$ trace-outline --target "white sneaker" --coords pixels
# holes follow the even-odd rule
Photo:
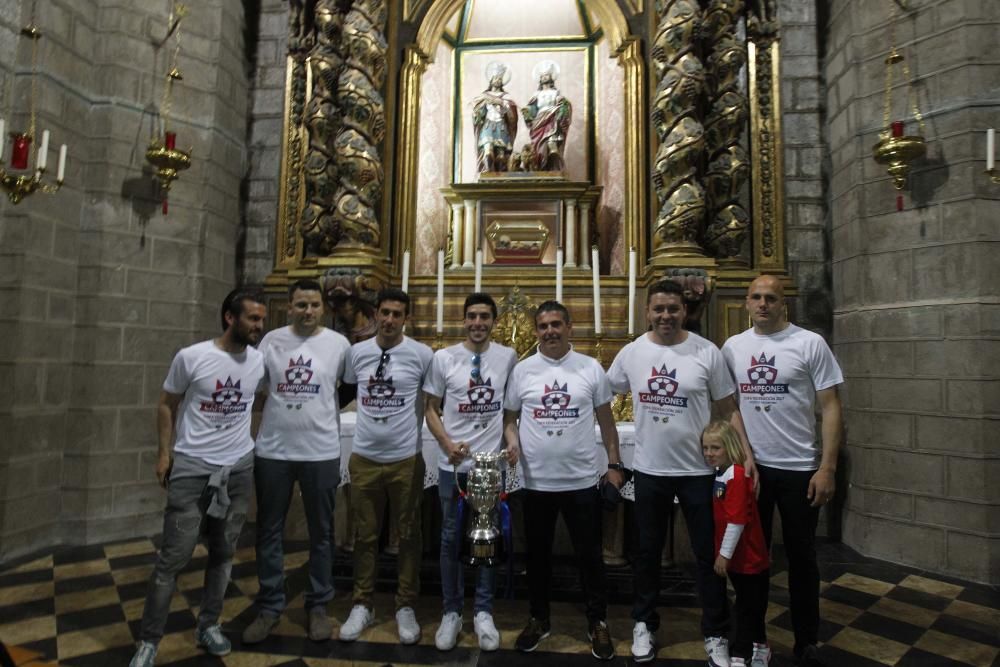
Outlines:
[[[421,629],[415,617],[414,610],[410,607],[402,607],[396,612],[396,616],[399,639],[402,644],[407,645],[415,644],[420,641]]]
[[[374,618],[373,610],[361,604],[353,606],[348,618],[341,627],[339,637],[340,641],[353,641],[357,640],[361,633],[373,622]]]
[[[455,647],[462,626],[463,620],[462,616],[455,612],[449,612],[443,615],[440,625],[435,637],[435,644],[438,650],[445,651],[449,651]],[[402,639],[402,630],[400,630],[401,637]]]
[[[648,629],[644,622],[636,622],[633,629],[633,641],[631,650],[633,661],[638,663],[652,661],[655,657],[656,653],[653,636]]]
[[[754,642],[753,645],[753,651],[751,659],[749,663],[750,667],[767,667],[771,659],[771,650],[768,645]]]
[[[498,649],[500,644],[500,634],[495,625],[492,615],[486,611],[479,611],[474,618],[474,629],[477,636],[480,649],[484,651],[494,651]]]
[[[708,667],[731,667],[728,644],[728,639],[721,637],[705,637],[704,642],[705,649],[708,657]]]
[[[738,657],[731,657],[730,667],[747,667],[744,658]]]

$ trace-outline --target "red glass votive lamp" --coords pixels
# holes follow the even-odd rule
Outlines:
[[[11,167],[20,170],[27,169],[30,149],[30,145],[32,140],[31,136],[23,133],[11,133],[11,137],[13,144],[12,148]]]
[[[165,147],[170,150],[174,150],[176,143],[176,132],[165,132]]]
[[[903,136],[904,129],[904,125],[903,121],[893,121],[891,124],[891,133],[892,137],[897,138]]]

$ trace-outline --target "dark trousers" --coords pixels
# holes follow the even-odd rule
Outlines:
[[[531,617],[548,621],[550,614],[552,563],[552,550],[557,518],[561,512],[568,530],[580,572],[588,623],[605,620],[607,603],[605,574],[601,551],[601,506],[599,491],[596,487],[573,491],[551,492],[525,490],[523,509],[527,555],[527,573]]]
[[[634,565],[634,602],[632,616],[636,622],[644,622],[652,633],[659,628],[660,619],[656,608],[660,587],[661,556],[675,495],[679,500],[696,560],[696,580],[703,611],[701,625],[702,636],[727,636],[729,627],[729,611],[725,579],[714,573],[714,526],[712,502],[712,487],[714,479],[713,475],[685,476],[665,476],[651,475],[636,471],[634,475],[636,524],[638,529],[638,548]]]
[[[309,564],[310,588],[305,594],[305,609],[324,605],[332,599],[334,594],[332,571],[333,563],[332,526],[335,494],[340,480],[340,459],[317,461],[289,461],[256,457],[254,471],[257,501],[257,532],[256,547],[259,590],[256,601],[260,610],[272,615],[280,615],[286,605],[284,581],[283,540],[286,519],[295,483],[298,482],[307,523],[310,547]]]
[[[753,643],[766,644],[765,617],[768,605],[769,583],[769,570],[760,573],[746,574],[730,572],[729,578],[733,585],[736,596],[734,612],[735,622],[735,630],[730,649],[731,656],[742,657],[749,661],[752,655]]]
[[[811,507],[806,496],[809,482],[816,471],[790,471],[758,465],[760,480],[760,493],[758,499],[758,508],[767,545],[771,545],[773,514],[776,506],[780,514],[784,543],[789,564],[788,579],[791,616],[795,640],[795,652],[797,656],[805,646],[817,644],[819,621],[819,589],[820,577],[817,562],[815,538],[820,508]]]

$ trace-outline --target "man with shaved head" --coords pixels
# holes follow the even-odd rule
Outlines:
[[[781,518],[783,537],[789,563],[789,590],[795,642],[794,651],[797,664],[805,666],[820,665],[816,646],[819,622],[819,573],[816,559],[815,535],[820,507],[833,499],[838,452],[843,432],[841,406],[836,387],[844,382],[841,370],[824,338],[788,322],[783,287],[778,277],[763,275],[755,279],[749,287],[746,304],[754,327],[727,340],[722,353],[737,383],[741,412],[760,478],[759,510],[767,544],[771,543],[773,514],[776,505]],[[816,444],[815,423],[816,402],[822,412],[821,447]]]

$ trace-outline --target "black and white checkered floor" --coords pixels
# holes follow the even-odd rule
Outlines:
[[[301,594],[307,582],[305,544],[291,543],[286,556],[291,605],[270,639],[252,647],[240,646],[240,632],[253,618],[252,598],[257,588],[253,546],[238,550],[223,614],[224,628],[235,646],[232,654],[220,660],[203,655],[195,645],[193,634],[205,555],[202,547],[179,580],[157,665],[302,666],[365,664],[546,665],[595,665],[586,640],[583,613],[569,592],[553,608],[553,633],[533,655],[514,652],[513,641],[525,622],[527,610],[521,583],[514,598],[496,601],[495,618],[502,635],[502,650],[489,654],[478,651],[469,614],[458,648],[448,653],[437,652],[432,641],[441,615],[434,559],[428,556],[424,563],[425,587],[416,611],[424,632],[419,646],[403,647],[398,644],[390,592],[393,560],[382,557],[375,623],[357,643],[311,642],[306,636]],[[842,545],[826,544],[821,548],[822,596],[821,656],[829,667],[1000,665],[1000,593],[997,589],[932,575],[863,557]],[[131,655],[156,546],[149,539],[60,550],[0,569],[0,641],[36,652],[41,659],[66,665],[126,665]],[[705,665],[698,629],[699,612],[681,578],[667,578],[657,665],[668,667]],[[773,578],[768,633],[775,656],[772,667],[789,667],[791,638],[786,574],[778,554]],[[629,618],[630,570],[609,569],[612,606],[608,617],[620,664],[629,656],[632,623]],[[338,555],[336,568],[338,595],[328,608],[337,628],[350,611],[350,558]],[[573,588],[574,574],[568,569],[562,575],[567,588]]]

